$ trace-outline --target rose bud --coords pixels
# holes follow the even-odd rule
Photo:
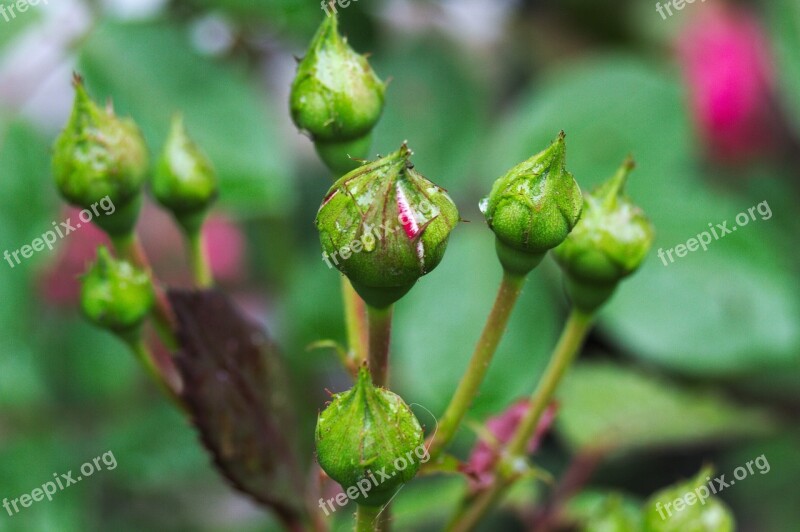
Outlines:
[[[133,334],[138,335],[141,324],[150,312],[154,302],[154,293],[150,279],[146,272],[137,269],[127,262],[115,260],[109,253],[106,248],[101,246],[97,252],[97,260],[83,277],[80,297],[82,310],[89,320],[99,326],[110,330],[122,336]]]
[[[171,130],[166,142],[154,176],[152,186],[153,194],[160,203],[171,212],[187,233],[194,233],[200,228],[208,210],[218,195],[218,179],[210,161],[206,156],[187,134],[182,117],[176,115],[172,121]]]
[[[430,272],[440,263],[447,245],[449,234],[459,220],[457,208],[445,190],[437,186],[416,171],[410,160],[412,153],[404,143],[400,150],[374,162],[365,165],[339,179],[328,192],[319,210],[316,221],[324,251],[323,258],[330,268],[331,263],[349,278],[354,288],[368,304],[375,308],[386,308],[406,294],[420,277]]]
[[[429,456],[425,447],[423,431],[417,419],[405,402],[397,395],[385,389],[375,387],[366,368],[362,366],[353,389],[334,395],[331,403],[319,414],[316,430],[317,459],[322,469],[346,491],[354,486],[358,491],[356,501],[359,505],[379,506],[387,503],[400,487],[415,476],[421,464],[427,461]]]
[[[522,276],[526,275],[540,263],[547,251],[559,245],[573,229],[581,214],[582,200],[580,189],[573,177],[565,168],[566,149],[564,140],[565,136],[562,131],[557,139],[546,149],[511,169],[507,174],[496,181],[489,196],[481,202],[481,207],[490,228],[496,234],[496,249],[501,263],[507,272]]]
[[[715,482],[711,477],[713,470],[709,467],[705,467],[693,478],[663,489],[653,495],[644,504],[644,530],[652,532],[695,531],[733,532],[736,528],[734,518],[730,509],[716,495]],[[678,510],[675,501],[684,500],[685,504]],[[689,497],[694,497],[695,504],[689,503]]]
[[[110,104],[105,108],[101,108],[90,99],[83,85],[82,79],[76,75],[74,81],[76,94],[70,119],[54,145],[53,169],[57,187],[66,201],[83,209],[97,208],[99,200],[111,201],[115,208],[113,213],[94,217],[93,221],[111,236],[124,236],[131,233],[136,222],[141,202],[141,191],[148,171],[148,155],[146,145],[136,124],[130,119],[116,117]]]
[[[371,132],[381,115],[384,104],[385,85],[372,70],[365,56],[356,53],[338,31],[338,22],[336,14],[325,18],[310,45],[307,54],[299,63],[296,77],[291,88],[290,103],[291,116],[299,129],[309,134],[314,142],[319,155],[331,169],[341,175],[357,167],[356,159],[367,158],[371,142]]]
[[[642,210],[628,199],[623,190],[628,176],[636,164],[629,157],[613,177],[590,194],[586,195],[582,218],[569,236],[554,252],[557,261],[565,272],[567,292],[577,308],[589,312],[594,311],[610,297],[619,281],[631,274],[641,265],[654,240],[654,228]]]

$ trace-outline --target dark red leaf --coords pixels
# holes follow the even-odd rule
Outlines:
[[[243,315],[227,295],[217,290],[204,291],[170,291],[169,297],[178,321],[178,335],[181,348],[175,359],[184,381],[183,396],[204,445],[211,453],[218,469],[236,488],[276,511],[285,522],[297,525],[303,513],[303,482],[295,451],[291,402],[278,350],[262,328]]]

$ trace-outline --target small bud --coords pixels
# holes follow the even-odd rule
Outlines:
[[[693,478],[666,488],[654,494],[644,505],[644,530],[651,532],[698,531],[731,532],[735,530],[735,521],[730,510],[718,497],[714,496],[716,483],[711,477],[713,473],[711,467],[706,467]],[[684,503],[679,511],[674,502],[682,499]]]
[[[98,248],[96,261],[82,279],[81,296],[81,305],[84,313],[94,324],[120,334],[137,333],[139,327],[149,313],[154,301],[153,288],[149,277],[146,273],[135,268],[127,262],[114,260],[105,247]]]
[[[134,228],[141,202],[141,191],[148,171],[148,155],[146,146],[140,131],[132,120],[118,118],[109,104],[106,108],[101,108],[90,99],[80,77],[76,76],[74,82],[76,92],[72,113],[65,128],[57,139],[54,148],[53,167],[56,183],[61,194],[70,203],[81,208],[88,209],[107,196],[116,208],[113,214],[95,217],[93,221],[112,236],[128,235]]]
[[[481,209],[495,235],[498,256],[505,270],[518,275],[525,275],[539,264],[548,250],[556,247],[566,238],[577,222],[581,214],[582,198],[580,190],[572,175],[565,168],[566,149],[564,140],[565,136],[563,132],[548,148],[513,168],[504,176],[496,181],[489,196],[481,202]]]
[[[628,175],[636,165],[630,157],[611,179],[586,196],[582,218],[570,235],[554,252],[555,258],[565,272],[568,292],[575,306],[583,311],[594,311],[610,297],[619,281],[634,272],[642,263],[653,242],[654,232],[652,225],[641,209],[629,200],[623,191]]]
[[[403,400],[397,395],[385,389],[374,387],[366,367],[362,367],[354,387],[349,391],[335,395],[330,405],[319,415],[316,430],[317,458],[322,469],[345,489],[356,487],[359,491],[356,501],[359,505],[378,506],[385,504],[403,484],[411,480],[416,474],[421,464],[429,458],[424,443],[423,431],[417,419]]]
[[[172,212],[180,224],[190,233],[198,231],[207,211],[218,195],[218,183],[216,174],[210,161],[191,138],[187,134],[182,117],[176,114],[172,121],[171,130],[166,142],[154,176],[152,186],[155,197],[162,205]]]
[[[329,166],[342,174],[357,167],[358,163],[353,159],[363,159],[367,157],[370,145],[370,133],[379,119],[384,105],[385,86],[369,65],[366,57],[356,53],[339,33],[337,15],[332,15],[325,18],[310,45],[307,54],[299,64],[296,77],[292,86],[290,98],[290,113],[298,128],[309,133],[316,145],[318,153]]]
[[[398,151],[386,157],[365,165],[339,179],[328,192],[319,210],[316,221],[324,251],[323,256],[328,265],[332,264],[348,277],[356,290],[369,305],[378,308],[387,307],[407,293],[419,278],[433,270],[443,258],[450,233],[459,220],[457,208],[444,189],[438,187],[416,171],[409,159],[412,153],[405,144]]]

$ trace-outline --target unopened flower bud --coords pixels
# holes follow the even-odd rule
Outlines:
[[[548,148],[513,168],[504,176],[496,181],[489,196],[481,202],[481,209],[496,237],[496,245],[498,256],[505,270],[516,275],[526,275],[540,263],[547,251],[559,245],[573,229],[581,214],[582,198],[579,187],[565,166],[566,149],[563,132]]]
[[[629,174],[635,166],[633,160],[629,158],[611,179],[586,196],[581,220],[566,240],[554,251],[555,258],[565,272],[567,291],[575,306],[583,311],[594,311],[610,297],[619,281],[632,273],[641,265],[653,242],[654,232],[652,225],[641,209],[630,201],[624,193],[624,186]]]
[[[317,459],[322,469],[346,491],[353,486],[360,490],[356,501],[359,505],[378,506],[385,504],[403,484],[411,480],[416,474],[421,464],[429,458],[425,448],[423,431],[417,419],[405,402],[397,395],[385,389],[375,387],[366,368],[362,368],[352,389],[334,396],[329,406],[319,414],[316,430]]]
[[[442,260],[450,233],[459,220],[457,208],[445,190],[437,186],[416,171],[410,160],[412,153],[405,144],[398,151],[386,157],[365,165],[339,179],[328,192],[319,210],[316,221],[324,251],[323,256],[328,265],[332,264],[348,277],[356,290],[367,303],[376,308],[387,307],[408,292],[419,278],[433,270]]]
[[[153,193],[158,201],[173,213],[178,222],[190,233],[198,230],[209,208],[218,195],[218,183],[216,174],[210,161],[193,140],[188,135],[181,117],[177,114],[172,121],[171,130],[155,172],[152,185]]]
[[[147,273],[137,269],[128,262],[113,259],[105,247],[99,247],[97,254],[97,259],[82,279],[81,296],[81,307],[86,316],[94,323],[99,326],[120,334],[136,333],[151,309],[154,302],[154,294],[152,284]]]
[[[70,119],[54,145],[53,169],[57,186],[62,196],[70,203],[81,208],[88,209],[107,196],[116,208],[113,214],[95,217],[93,221],[112,236],[127,235],[132,231],[137,219],[141,200],[141,191],[148,171],[148,155],[146,146],[140,131],[131,119],[116,117],[110,104],[105,108],[101,108],[89,98],[80,77],[76,76],[74,82],[76,94]]]
[[[654,494],[644,505],[644,522],[643,530],[647,532],[731,532],[735,530],[735,521],[731,511],[719,498],[713,495],[716,492],[712,478],[713,470],[707,466],[693,478],[666,488]],[[678,511],[674,502],[682,499],[687,503]],[[695,500],[695,504],[688,503],[690,496]]]
[[[365,56],[357,54],[339,33],[337,15],[332,15],[325,18],[310,45],[307,54],[299,63],[296,77],[292,86],[290,98],[291,115],[298,128],[310,134],[319,154],[330,168],[340,175],[359,166],[355,159],[363,159],[367,157],[370,145],[370,133],[380,117],[384,104],[385,85],[377,76],[370,66]]]

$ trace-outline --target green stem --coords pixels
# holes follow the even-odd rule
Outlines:
[[[465,373],[443,416],[439,422],[437,431],[429,449],[431,458],[435,459],[451,441],[473,401],[488,370],[490,364],[507,326],[508,321],[526,280],[526,276],[519,276],[505,272],[498,291],[495,302]]]
[[[153,274],[151,266],[137,234],[134,232],[125,236],[112,237],[112,241],[117,254],[134,265],[142,269],[150,276],[155,291],[155,305],[153,311],[156,327],[163,342],[171,350],[177,349],[178,343],[174,333],[177,328],[177,322],[165,292]]]
[[[365,303],[354,289],[346,276],[341,275],[341,285],[347,335],[348,351],[354,358],[357,366],[366,361],[368,349],[368,329]]]
[[[379,514],[381,507],[379,506],[371,506],[357,505],[355,532],[374,532],[377,530]]]
[[[531,397],[531,404],[506,449],[507,454],[512,457],[525,455],[528,442],[534,434],[540,419],[568,368],[577,356],[592,325],[593,315],[584,313],[574,308],[566,323],[560,339],[551,357],[550,362],[535,391]]]
[[[197,230],[185,233],[189,249],[189,258],[195,282],[198,288],[205,289],[211,288],[214,283],[213,276],[206,251],[202,235],[202,229],[198,228]]]
[[[388,381],[389,350],[393,309],[393,305],[379,309],[366,304],[369,332],[369,367],[373,382],[376,386],[385,387]]]
[[[566,323],[558,343],[551,356],[548,366],[530,400],[530,406],[517,428],[512,438],[504,450],[503,457],[498,463],[495,483],[489,488],[468,504],[462,505],[462,510],[447,529],[454,532],[466,532],[474,529],[480,521],[500,500],[506,489],[524,473],[523,468],[518,467],[519,459],[525,456],[527,445],[534,433],[541,417],[557,388],[563,376],[579,352],[592,325],[593,315],[573,309]]]

